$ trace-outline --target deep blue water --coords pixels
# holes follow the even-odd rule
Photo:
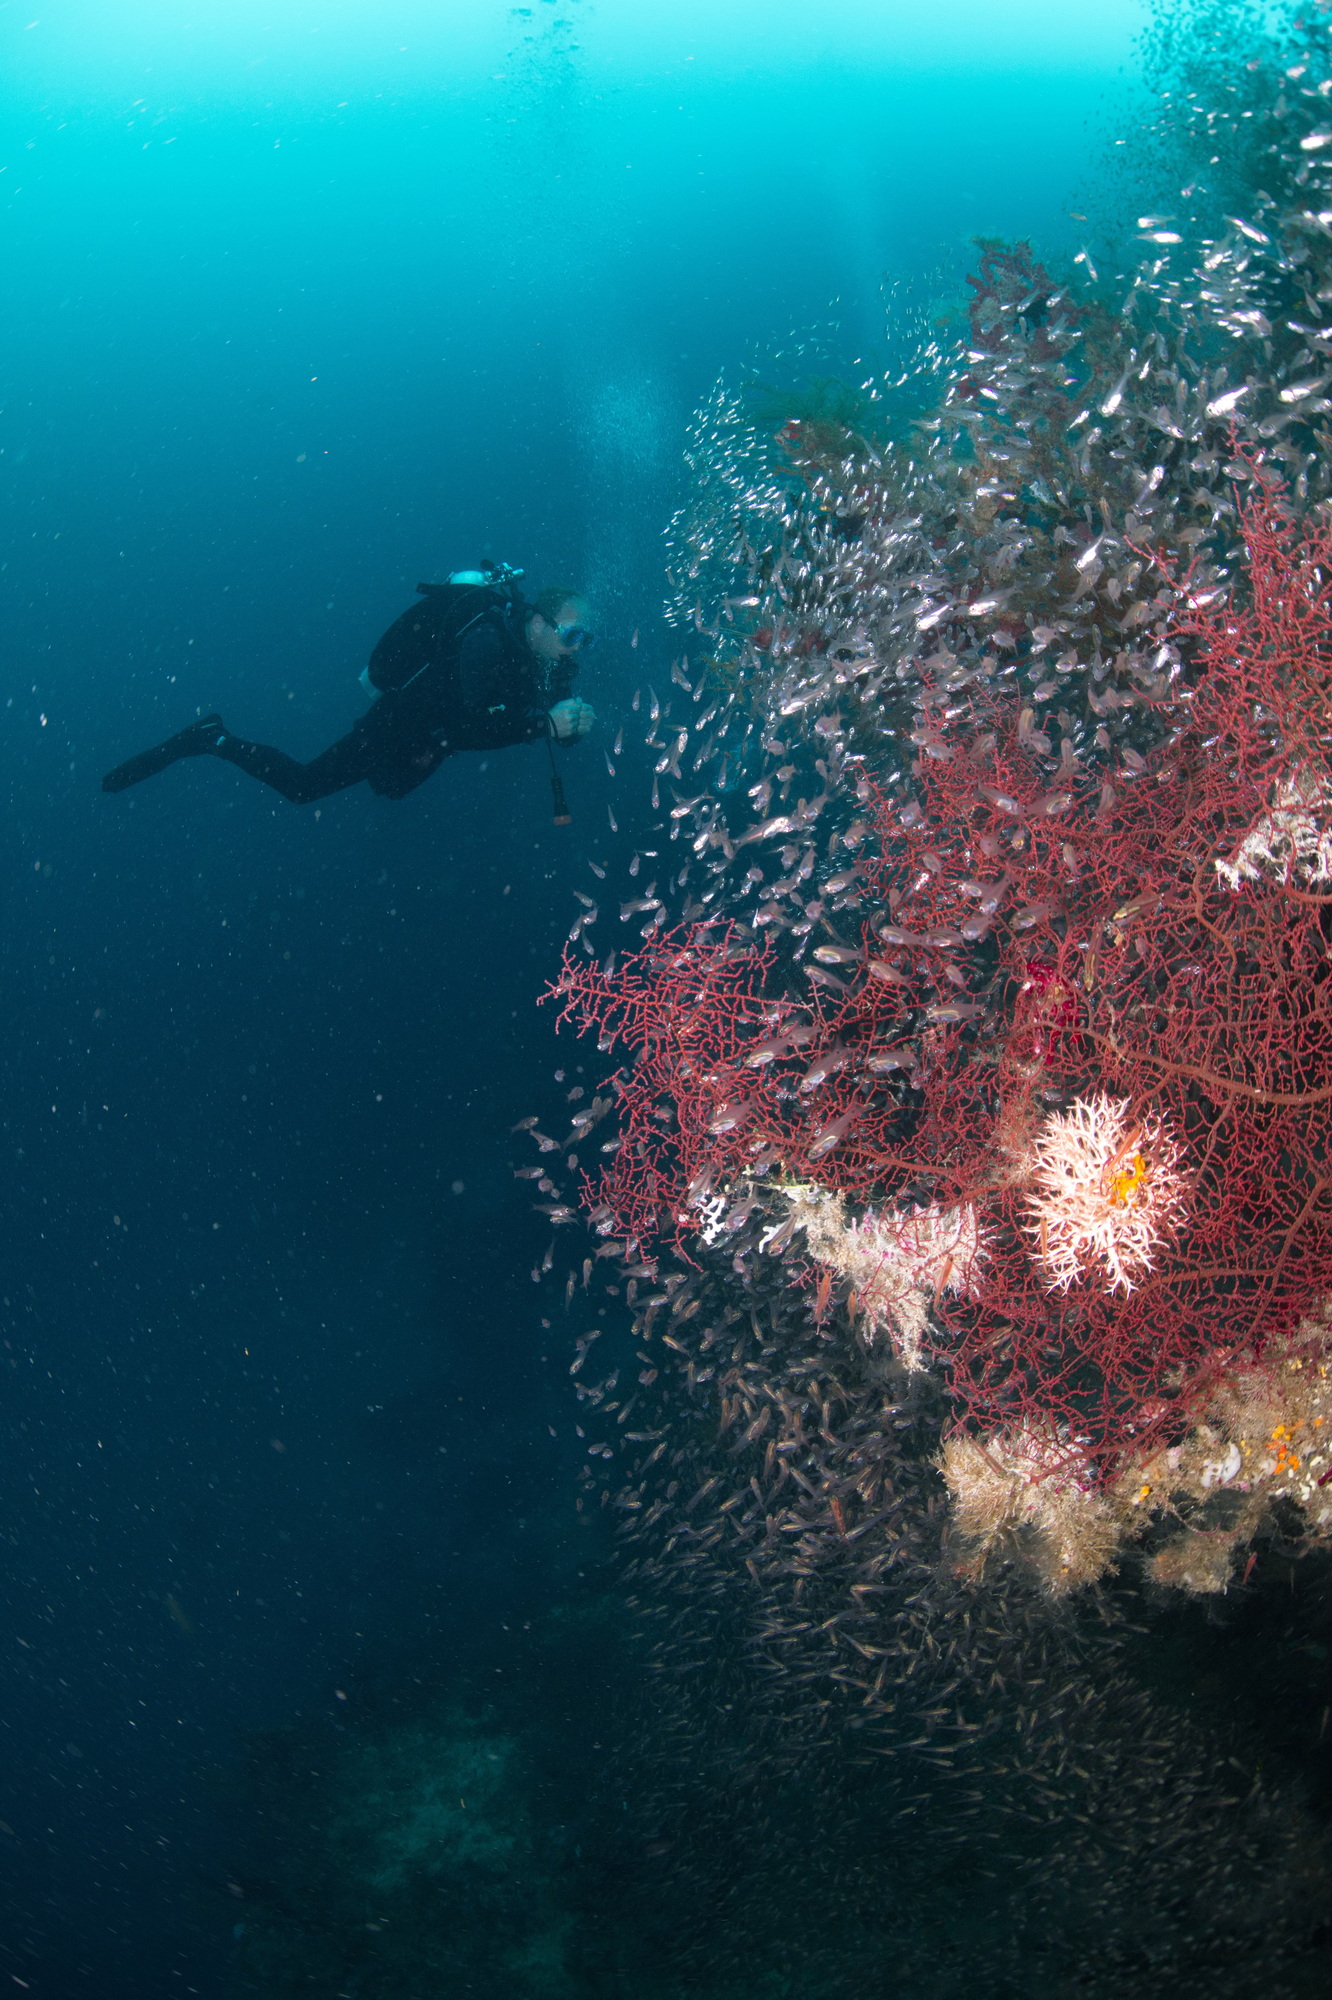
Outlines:
[[[881,275],[929,283],[976,232],[1026,234],[1057,250],[1108,132],[1139,10],[1103,5],[1091,24],[1053,6],[851,4],[675,9],[635,1],[253,6],[11,0],[0,12],[0,733],[6,794],[0,1107],[4,1361],[0,1969],[42,1996],[223,1994],[258,1826],[242,1773],[256,1732],[290,1730],[488,1645],[578,1585],[566,1356],[546,1343],[533,1271],[549,1235],[511,1171],[510,1125],[538,1105],[560,1056],[534,998],[551,972],[588,863],[637,844],[649,781],[631,753],[611,779],[602,756],[643,673],[665,670],[660,531],[682,493],[684,425],[718,373],[817,327],[830,352],[871,355],[882,331]],[[417,583],[485,554],[589,586],[604,640],[583,678],[602,728],[564,767],[576,823],[555,831],[539,750],[458,759],[400,805],[356,791],[299,811],[211,760],[106,799],[101,771],[213,705],[238,729],[309,756],[361,712],[356,674]]]

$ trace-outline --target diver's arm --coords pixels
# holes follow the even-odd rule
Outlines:
[[[519,660],[495,627],[482,623],[464,636],[458,655],[458,682],[460,705],[460,741],[473,748],[494,748],[536,740],[550,732],[546,707],[537,698],[534,661]]]
[[[506,651],[502,638],[492,625],[484,622],[476,625],[462,637],[458,653],[458,688],[462,710],[468,718],[482,717],[493,707],[505,701]]]

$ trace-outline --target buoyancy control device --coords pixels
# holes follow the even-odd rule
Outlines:
[[[517,587],[524,572],[507,564],[485,561],[478,569],[454,571],[443,584],[419,583],[416,592],[423,601],[407,609],[377,642],[360,684],[371,697],[405,690],[424,672],[448,663],[468,630],[488,616],[504,623],[518,641],[527,608]]]

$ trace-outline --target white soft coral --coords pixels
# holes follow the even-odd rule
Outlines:
[[[848,1279],[855,1290],[863,1327],[870,1336],[889,1330],[898,1356],[913,1370],[922,1367],[922,1347],[932,1302],[939,1293],[968,1294],[973,1291],[973,1272],[983,1252],[978,1216],[971,1204],[873,1213],[849,1222],[841,1196],[802,1183],[783,1190],[799,1226],[804,1227],[808,1249],[815,1259]]]
[[[1304,885],[1321,887],[1332,880],[1332,796],[1326,782],[1304,768],[1277,786],[1270,809],[1262,813],[1240,842],[1231,861],[1216,860],[1217,873],[1231,891],[1238,893],[1243,883],[1256,883],[1266,878],[1285,883],[1297,877]]]
[[[1061,1291],[1079,1280],[1108,1282],[1109,1289],[1130,1292],[1183,1217],[1187,1190],[1178,1148],[1161,1122],[1150,1117],[1130,1124],[1128,1101],[1097,1094],[1047,1118],[1036,1135],[1027,1164],[1030,1182],[1025,1230],[1036,1246],[1037,1262],[1050,1283]]]

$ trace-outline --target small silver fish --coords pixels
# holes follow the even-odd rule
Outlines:
[[[845,1135],[847,1129],[854,1119],[855,1113],[849,1110],[822,1128],[808,1148],[808,1157],[812,1160],[821,1159],[835,1147]]]
[[[760,1068],[790,1052],[791,1044],[788,1040],[776,1039],[755,1045],[744,1057],[745,1065],[752,1068]]]
[[[798,1088],[803,1093],[814,1090],[845,1065],[848,1059],[848,1051],[840,1045],[835,1045],[816,1060],[801,1079]]]

